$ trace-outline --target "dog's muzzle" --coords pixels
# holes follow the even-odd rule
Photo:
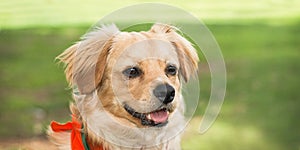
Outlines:
[[[170,109],[172,104],[170,103],[174,100],[175,94],[175,89],[171,86],[168,84],[160,84],[162,85],[158,85],[153,91],[154,96],[161,102],[161,107],[160,107],[157,109],[148,113],[140,113],[134,110],[133,108],[126,104],[124,104],[124,109],[132,116],[141,120],[141,124],[145,126],[151,126],[160,127],[165,125],[168,123],[168,119],[169,115],[171,109]]]

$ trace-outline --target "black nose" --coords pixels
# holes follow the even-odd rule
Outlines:
[[[171,86],[168,84],[162,84],[158,85],[153,91],[153,94],[162,102],[165,104],[167,104],[173,101],[173,100],[175,96],[175,89]]]

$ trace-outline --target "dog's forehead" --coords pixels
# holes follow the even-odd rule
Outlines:
[[[126,58],[141,59],[150,58],[154,58],[171,61],[172,59],[176,58],[177,55],[175,50],[174,48],[169,42],[157,39],[148,39],[146,40],[138,41],[128,46],[124,51],[124,55],[128,57]]]
[[[172,43],[163,38],[152,37],[141,35],[143,34],[135,33],[134,35],[128,36],[126,37],[125,41],[118,43],[118,41],[115,42],[118,48],[118,52],[116,53],[122,53],[119,56],[118,61],[120,62],[121,66],[133,66],[137,64],[139,62],[149,59],[156,59],[164,61],[167,63],[172,64],[179,66],[179,63],[175,47],[172,44]]]

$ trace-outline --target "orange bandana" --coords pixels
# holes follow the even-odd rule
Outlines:
[[[82,131],[82,124],[78,122],[74,116],[72,116],[72,122],[68,122],[64,124],[61,124],[57,122],[53,121],[52,121],[50,125],[53,131],[56,132],[62,132],[71,131],[71,146],[72,150],[89,150],[89,148],[86,141],[84,134]]]

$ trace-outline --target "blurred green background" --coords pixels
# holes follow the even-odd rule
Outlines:
[[[207,64],[203,60],[200,66],[200,79],[201,85],[200,102],[192,122],[184,136],[182,144],[184,150],[215,150],[219,149],[230,150],[300,150],[300,92],[300,0],[264,0],[260,1],[248,0],[205,0],[177,1],[165,0],[161,2],[182,8],[201,18],[214,35],[222,50],[227,68],[227,91],[224,104],[218,118],[209,131],[202,135],[197,134],[197,130],[209,98],[210,90],[210,75]],[[88,0],[84,1],[64,0],[30,0],[14,1],[0,0],[0,147],[8,141],[16,141],[20,142],[27,139],[38,138],[45,138],[44,132],[51,120],[65,121],[69,120],[68,104],[72,99],[63,72],[63,68],[55,63],[54,58],[70,45],[77,41],[90,27],[105,15],[119,8],[146,1],[131,0],[127,1],[112,1]],[[1,149],[18,149],[18,146],[7,146]]]

